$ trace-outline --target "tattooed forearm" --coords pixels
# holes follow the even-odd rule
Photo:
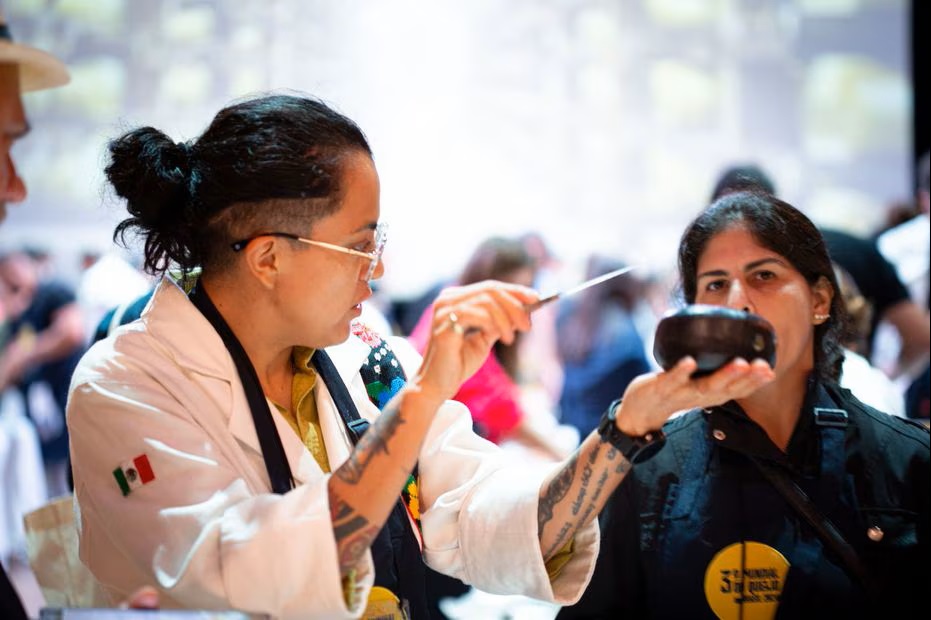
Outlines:
[[[576,499],[573,503],[571,509],[573,515],[577,515],[581,507],[587,493],[587,487],[592,474],[592,467],[590,464],[586,464],[581,475],[581,485]]]
[[[566,521],[560,529],[556,537],[554,542],[550,545],[548,549],[544,551],[543,556],[545,559],[549,559],[558,549],[564,545],[570,531],[574,528],[574,524]]]
[[[573,516],[578,515],[589,492],[589,484],[603,444],[599,441],[588,455],[587,463],[583,469],[581,476],[581,482],[576,499],[573,502],[571,506],[571,512]],[[607,479],[607,474],[605,471],[598,481],[598,485],[595,490],[595,494],[591,497],[591,501],[595,502],[600,495],[603,486]],[[613,459],[616,454],[616,449],[612,446],[607,455],[608,460]]]
[[[595,465],[598,456],[601,450],[602,445],[601,441],[595,445],[595,446],[589,455],[588,460],[589,465]]]
[[[595,510],[595,504],[589,504],[586,509],[578,523],[579,525],[587,523],[589,518],[591,517]]]
[[[337,543],[369,525],[368,520],[358,514],[345,502],[337,498],[331,498],[330,506],[331,508],[331,517],[335,536]]]
[[[393,403],[389,403],[372,427],[363,434],[347,461],[335,471],[334,475],[348,484],[357,484],[371,461],[380,452],[388,454],[388,441],[394,436],[398,429],[404,422],[400,411]]]
[[[543,485],[539,502],[538,529],[544,560],[548,560],[573,537],[580,528],[589,524],[603,507],[607,499],[630,469],[630,464],[615,447],[605,441],[594,432],[584,442],[577,453]]]
[[[553,508],[568,492],[575,477],[575,473],[578,455],[576,453],[569,461],[560,472],[544,490],[539,502],[538,513],[538,536],[542,536],[544,527],[553,517]]]
[[[598,507],[598,500],[603,490],[608,477],[608,471],[603,471],[594,492],[592,494],[591,499],[584,512],[578,522],[580,524],[586,524],[592,515]]]
[[[608,478],[608,472],[605,470],[599,478],[594,493],[592,494],[591,501],[593,505],[598,501],[607,482]]]
[[[338,549],[341,571],[345,572],[357,565],[366,551],[371,545],[378,533],[378,528],[370,525],[369,521],[360,515],[346,502],[331,494],[330,499],[330,511],[334,534]]]
[[[366,552],[371,546],[377,535],[379,530],[375,526],[371,526],[359,532],[351,538],[344,540],[342,545],[338,545],[341,574],[347,574],[352,568],[357,567]]]

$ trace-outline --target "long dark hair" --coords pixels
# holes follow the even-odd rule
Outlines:
[[[144,265],[150,273],[164,272],[173,263],[186,272],[196,267],[221,268],[232,259],[231,242],[271,228],[307,235],[311,223],[339,209],[342,166],[348,153],[372,154],[367,140],[356,124],[316,99],[304,95],[275,94],[238,102],[221,110],[198,139],[178,144],[154,127],[137,128],[111,141],[106,176],[118,196],[126,200],[129,216],[116,227],[113,238],[124,243],[127,232],[133,231],[144,239]]]
[[[697,263],[711,238],[725,230],[737,226],[745,228],[759,244],[777,253],[791,263],[810,285],[814,285],[823,277],[829,282],[833,290],[829,320],[815,327],[814,370],[818,377],[825,380],[836,381],[840,376],[843,359],[842,343],[848,327],[847,315],[831,260],[822,236],[813,223],[796,208],[765,192],[737,192],[727,194],[715,201],[688,226],[680,242],[678,258],[681,292],[686,303],[694,303],[697,289]]]

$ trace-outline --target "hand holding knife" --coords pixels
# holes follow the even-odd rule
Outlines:
[[[525,309],[528,313],[532,313],[540,308],[557,300],[564,299],[572,296],[587,289],[603,283],[625,274],[638,266],[627,266],[598,276],[583,282],[569,289],[550,294],[539,299],[535,302],[525,305]],[[470,327],[463,329],[459,322],[459,319],[456,313],[450,313],[450,322],[453,330],[462,335],[468,336],[481,330],[477,327]]]

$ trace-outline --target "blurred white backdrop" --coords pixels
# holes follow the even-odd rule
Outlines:
[[[222,105],[246,94],[283,88],[315,93],[358,122],[371,140],[383,185],[382,217],[392,223],[384,289],[394,296],[414,295],[438,278],[454,274],[480,240],[489,235],[538,231],[568,264],[577,264],[591,251],[603,251],[662,271],[671,265],[681,229],[706,200],[718,172],[730,162],[756,161],[771,173],[782,195],[818,220],[866,234],[878,227],[888,203],[911,196],[911,93],[908,75],[907,0],[392,0],[242,0],[234,3],[205,0],[6,0],[2,3],[16,38],[54,52],[68,61],[75,78],[70,86],[25,98],[35,131],[15,152],[31,191],[26,203],[13,208],[0,236],[3,249],[26,243],[55,251],[61,272],[68,274],[85,247],[106,247],[123,206],[106,199],[102,177],[106,140],[129,127],[150,123],[178,140],[195,137]]]

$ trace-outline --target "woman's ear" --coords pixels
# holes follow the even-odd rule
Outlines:
[[[271,236],[267,236],[256,240],[244,249],[246,267],[264,288],[272,288],[280,271],[281,251],[282,240]]]
[[[830,281],[825,276],[821,276],[815,284],[811,286],[812,294],[812,311],[814,315],[830,315],[832,302],[833,298],[836,293]]]

